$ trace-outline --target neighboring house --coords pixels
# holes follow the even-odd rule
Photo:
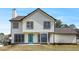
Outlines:
[[[76,34],[75,30],[74,30],[70,28],[55,28],[55,24],[54,26],[56,19],[49,15],[45,12],[42,10],[38,8],[38,9],[35,10],[29,14],[25,16],[16,16],[16,11],[17,10],[13,9],[13,15],[12,13],[13,18],[10,20],[11,24],[11,30],[12,42],[11,40],[12,43],[25,44],[38,44],[45,43],[49,44],[60,43],[69,43],[70,44],[71,43],[76,44]]]

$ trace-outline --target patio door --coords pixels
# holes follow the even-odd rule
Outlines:
[[[28,43],[31,44],[33,43],[33,34],[28,34]]]

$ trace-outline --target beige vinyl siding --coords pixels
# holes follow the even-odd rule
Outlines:
[[[21,34],[22,32],[22,22],[18,22],[19,25],[18,28],[14,29],[12,26],[13,26],[13,23],[11,23],[11,30],[12,39],[12,43],[14,43],[14,34]]]
[[[33,34],[33,43],[38,43],[38,35],[37,34]]]
[[[54,32],[54,20],[49,18],[41,13],[42,12],[37,12],[32,15],[29,15],[31,16],[26,18],[22,21],[23,25],[23,32]],[[33,27],[35,28],[31,29],[30,30],[26,28],[26,22],[28,22],[29,21],[33,21],[34,25]],[[51,22],[51,29],[44,29],[43,26],[44,25],[44,21],[48,21]]]
[[[25,34],[25,42],[23,43],[28,43],[28,34]]]
[[[76,43],[76,35],[72,35],[71,33],[71,35],[65,34],[55,34],[55,43]]]
[[[50,34],[50,43],[54,43],[54,34]]]

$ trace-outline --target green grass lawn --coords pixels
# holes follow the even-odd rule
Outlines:
[[[79,45],[10,45],[8,46],[0,47],[0,51],[79,51]]]

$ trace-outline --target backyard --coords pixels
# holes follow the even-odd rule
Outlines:
[[[9,46],[0,47],[0,51],[79,51],[79,45],[7,45]]]

